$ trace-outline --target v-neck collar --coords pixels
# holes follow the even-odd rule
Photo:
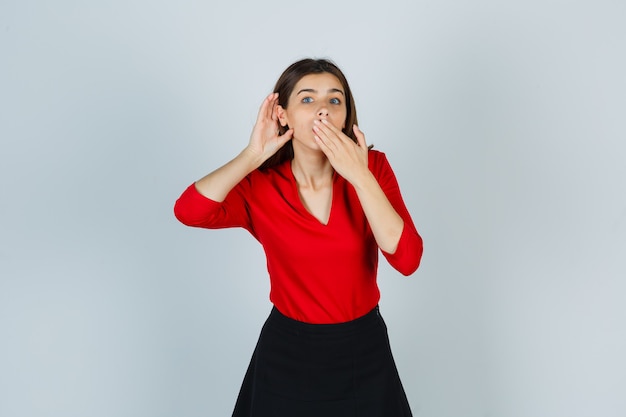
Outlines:
[[[323,222],[310,212],[302,200],[298,186],[298,184],[292,169],[292,161],[290,160],[285,165],[285,167],[288,172],[289,179],[291,180],[293,191],[297,200],[297,204],[300,211],[306,216],[318,224],[323,227],[328,227],[332,219],[333,215],[335,201],[337,178],[338,175],[334,170],[331,185],[331,193],[329,214],[326,223]]]

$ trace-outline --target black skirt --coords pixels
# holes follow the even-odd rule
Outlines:
[[[274,307],[263,327],[234,409],[233,417],[408,417],[412,416],[391,352],[385,324],[377,307],[366,315],[348,323],[314,325],[287,318]]]

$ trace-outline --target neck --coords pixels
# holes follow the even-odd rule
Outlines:
[[[327,186],[332,182],[334,171],[330,163],[324,154],[321,152],[312,152],[304,154],[300,152],[294,152],[294,157],[291,163],[292,172],[299,186],[316,189]]]

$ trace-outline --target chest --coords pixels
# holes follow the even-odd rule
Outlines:
[[[314,189],[307,187],[298,187],[298,197],[303,207],[309,214],[323,225],[328,225],[333,199],[333,188],[332,183],[318,189]]]
[[[326,189],[314,191],[298,189],[295,184],[279,187],[275,184],[271,187],[255,189],[254,203],[249,205],[250,217],[255,237],[262,243],[265,248],[296,255],[296,252],[309,256],[315,253],[342,252],[346,255],[361,252],[373,242],[371,231],[355,191],[346,181],[341,178]]]

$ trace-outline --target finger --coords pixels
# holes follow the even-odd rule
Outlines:
[[[358,126],[356,124],[354,125],[353,126],[353,130],[358,142],[358,145],[363,148],[367,148],[365,137],[364,133],[360,130]]]
[[[293,129],[290,129],[286,131],[286,132],[279,136],[280,142],[281,142],[281,146],[283,145],[287,142],[292,139],[293,135]]]
[[[336,146],[335,142],[330,134],[331,132],[323,126],[318,120],[314,121],[313,131],[315,140],[322,146],[322,150],[326,149],[325,153],[330,150],[331,146]]]
[[[341,138],[342,138],[343,134],[343,132],[327,120],[326,119],[322,119],[320,124],[322,127],[324,129],[335,134],[337,136]]]
[[[257,118],[257,122],[262,120],[267,117],[268,109],[271,113],[272,105],[271,107],[271,102],[275,93],[271,93],[273,94],[268,95],[263,101],[260,107]]]
[[[334,155],[332,150],[330,149],[328,145],[321,137],[316,134],[314,138],[316,142],[320,147],[320,148],[325,155],[330,159]]]
[[[322,129],[329,137],[333,137],[337,144],[352,145],[356,143],[340,129],[327,120],[323,119],[320,124],[322,127]]]
[[[332,132],[326,128],[320,123],[316,121],[313,127],[314,134],[324,143],[326,147],[330,147],[330,146],[335,144],[334,142],[336,139],[336,134],[333,138]]]
[[[269,101],[267,109],[267,113],[266,117],[269,119],[274,119],[274,115],[276,111],[276,107],[278,99],[278,95],[277,93],[273,93],[268,96]]]
[[[345,136],[342,131],[337,128],[331,123],[324,119],[323,120],[314,122],[315,124],[324,135],[329,138],[334,138],[338,140],[344,139],[343,136]]]

